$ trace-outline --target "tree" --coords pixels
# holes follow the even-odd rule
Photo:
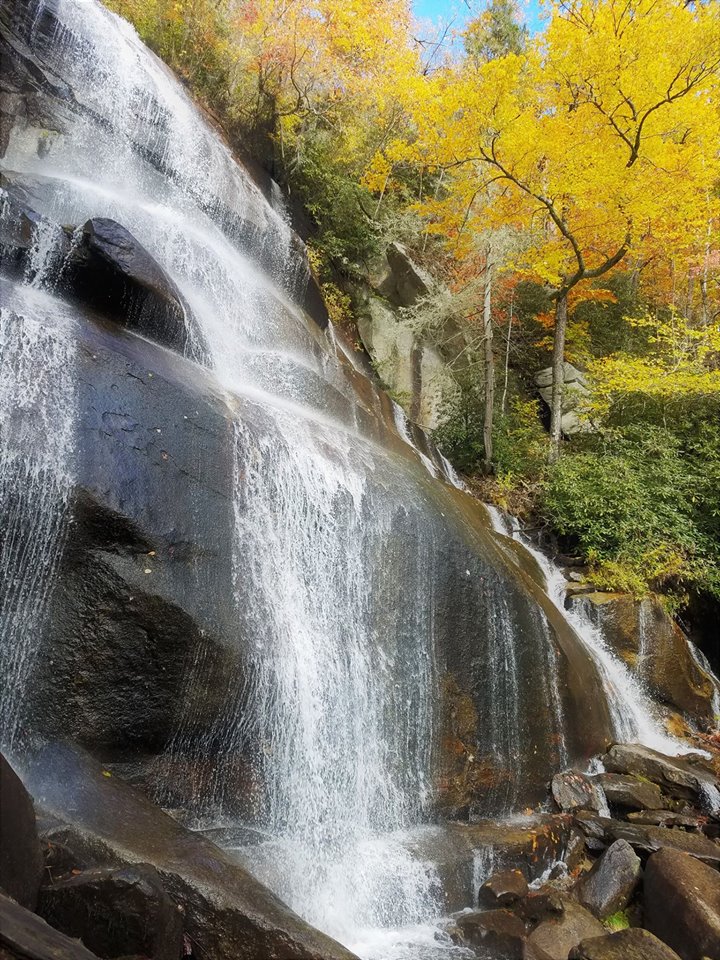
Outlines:
[[[467,56],[478,64],[488,62],[493,59],[510,53],[519,54],[524,50],[528,35],[527,28],[517,20],[515,5],[511,0],[493,0],[488,8],[468,25],[463,35],[464,46]]]
[[[691,216],[693,207],[717,179],[718,114],[711,97],[720,67],[720,4],[692,9],[671,0],[562,0],[554,3],[548,31],[521,55],[511,53],[479,65],[470,58],[424,79],[424,91],[415,93],[417,138],[407,148],[407,156],[417,163],[446,169],[448,189],[460,195],[467,209],[480,207],[487,226],[512,224],[529,230],[535,240],[526,263],[550,289],[555,306],[551,427],[551,458],[559,456],[568,295],[579,285],[607,274],[652,234],[656,239],[667,224],[664,210],[669,202],[680,217]]]

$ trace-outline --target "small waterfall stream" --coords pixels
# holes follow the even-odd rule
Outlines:
[[[403,412],[369,383],[330,329],[319,329],[299,306],[308,268],[276,196],[272,207],[166,69],[140,42],[132,28],[93,0],[35,0],[27,40],[44,66],[73,93],[58,111],[57,130],[17,124],[2,162],[3,170],[42,215],[57,223],[80,225],[93,216],[115,219],[134,235],[173,280],[188,307],[187,369],[211,378],[227,409],[231,452],[232,546],[233,643],[243,670],[226,676],[221,711],[201,737],[190,712],[180,711],[163,760],[206,753],[217,760],[201,794],[190,798],[198,826],[238,826],[232,807],[234,785],[221,761],[247,760],[259,785],[247,818],[258,844],[231,844],[239,858],[301,915],[369,960],[415,960],[464,956],[435,926],[443,911],[442,884],[435,862],[416,852],[434,814],[443,681],[453,669],[483,678],[485,702],[476,706],[483,760],[500,774],[479,813],[506,815],[522,806],[526,779],[536,781],[602,741],[604,713],[594,714],[598,728],[583,741],[569,720],[558,621],[582,666],[590,698],[602,677],[618,735],[667,748],[643,694],[584,624],[567,621],[556,575],[537,553],[553,603],[517,585],[480,510],[464,493],[450,464],[415,436]],[[6,742],[13,742],[23,721],[22,694],[42,653],[41,626],[72,516],[77,403],[72,310],[56,292],[59,240],[50,228],[39,231],[28,274],[12,286],[12,302],[0,312],[0,430],[0,510],[11,519],[0,544],[0,577],[6,609],[0,641],[0,674],[13,695],[2,699],[0,719]],[[199,649],[187,669],[189,688],[203,676],[205,654]],[[478,869],[491,863],[490,851],[478,851]]]

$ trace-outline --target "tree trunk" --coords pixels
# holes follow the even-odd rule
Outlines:
[[[564,375],[565,343],[567,323],[567,291],[563,291],[558,298],[556,305],[552,368],[553,381],[552,386],[551,413],[551,421],[550,425],[551,443],[549,458],[551,463],[556,462],[560,455],[562,408],[564,392]]]
[[[493,349],[492,300],[492,264],[488,256],[485,272],[483,326],[484,342],[484,394],[485,404],[483,433],[486,471],[490,472],[493,456],[493,429],[494,407],[495,369]]]

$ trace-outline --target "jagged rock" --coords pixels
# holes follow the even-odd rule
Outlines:
[[[657,784],[668,794],[683,799],[689,799],[699,803],[709,792],[717,794],[718,788],[717,780],[709,768],[703,764],[702,760],[691,755],[683,758],[666,756],[647,747],[637,744],[615,744],[608,752],[603,761],[608,771],[641,776]]]
[[[147,864],[137,864],[124,868],[87,870],[41,889],[37,912],[54,927],[69,936],[81,940],[85,946],[101,958],[138,955],[158,960],[178,960],[182,953],[183,937],[183,914],[166,892],[157,871]]]
[[[627,841],[621,839],[614,842],[596,862],[588,873],[581,878],[575,889],[579,901],[601,920],[627,906],[639,882],[641,871],[641,862]]]
[[[35,810],[30,796],[6,758],[0,753],[0,888],[22,906],[32,910],[35,906],[42,876],[43,860],[36,824]]]
[[[661,827],[647,826],[581,813],[575,815],[576,822],[586,835],[590,846],[594,849],[600,849],[619,839],[625,840],[636,850],[646,853],[653,853],[665,847],[683,851],[711,865],[720,864],[720,845],[709,838],[700,834],[689,833],[682,829],[669,829]]]
[[[62,287],[81,302],[105,316],[163,345],[182,353],[187,349],[189,338],[185,309],[180,292],[160,266],[131,233],[120,224],[106,218],[94,218],[84,224],[79,242],[74,242],[62,275]]]
[[[570,950],[587,938],[605,935],[605,928],[592,914],[579,904],[567,901],[562,915],[556,918],[546,920],[539,924],[528,937],[524,960],[567,960]]]
[[[669,947],[648,931],[640,928],[631,928],[601,937],[586,940],[570,952],[570,960],[679,960],[678,955]]]
[[[0,894],[0,957],[16,960],[97,960],[97,958],[77,940],[71,938],[56,930],[35,914],[6,897]]]
[[[545,920],[557,918],[563,914],[566,902],[560,893],[552,889],[545,888],[537,892],[533,891],[526,897],[514,904],[512,908],[513,912],[525,922],[534,926]]]
[[[48,745],[27,760],[21,777],[32,796],[55,820],[65,824],[65,846],[79,850],[92,866],[127,866],[138,862],[151,864],[161,875],[164,888],[185,913],[185,929],[202,956],[225,960],[356,960],[349,951],[303,921],[224,852],[199,835],[190,832],[116,777],[105,776],[101,767],[78,750],[64,745]]]
[[[704,956],[714,959],[720,955],[720,875],[718,871],[679,851],[664,848],[649,858],[645,872],[643,901],[645,926],[678,953],[682,960],[697,960]]]
[[[601,629],[605,640],[643,682],[655,698],[696,719],[705,721],[713,719],[713,699],[717,682],[682,630],[662,605],[659,598],[646,598],[639,600],[628,594],[600,592],[596,591],[579,596],[574,594],[567,599],[570,609],[580,613]]]
[[[521,870],[514,869],[497,872],[480,886],[478,897],[478,904],[481,908],[490,909],[507,906],[525,897],[528,893],[528,883]]]
[[[463,940],[486,951],[496,952],[508,960],[522,960],[526,934],[525,924],[509,910],[499,909],[487,911],[476,911],[460,914],[454,920]]]
[[[605,800],[602,789],[589,778],[583,774],[576,771],[568,771],[555,775],[552,780],[552,794],[559,808],[565,812],[577,810],[592,810],[598,812],[606,808]]]
[[[656,784],[640,780],[636,777],[620,774],[604,773],[597,778],[610,805],[628,808],[653,810],[662,808],[664,804],[661,790]]]

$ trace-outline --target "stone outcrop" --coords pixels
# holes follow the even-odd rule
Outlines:
[[[87,221],[77,233],[62,268],[61,283],[66,293],[88,307],[160,344],[182,353],[188,349],[190,341],[190,321],[179,290],[153,258],[129,231],[115,221],[104,218],[96,218]]]
[[[580,407],[589,394],[588,384],[585,375],[567,360],[564,364],[564,386],[561,423],[562,432],[567,436],[585,432],[593,429],[589,420],[581,412]],[[535,382],[541,397],[547,406],[551,407],[552,397],[553,377],[552,366],[538,372],[535,377]]]
[[[603,636],[610,646],[628,665],[657,699],[692,718],[703,721],[713,720],[717,683],[706,663],[677,624],[662,606],[658,598],[637,599],[627,594],[593,592],[579,594],[571,593],[567,602],[570,609],[579,612],[602,630]]]
[[[646,867],[643,899],[645,923],[648,929],[678,953],[682,960],[699,960],[703,957],[714,958],[720,955],[720,875],[718,871],[681,852],[663,849],[651,856]]]
[[[640,776],[660,786],[663,792],[671,796],[694,801],[700,806],[709,793],[715,793],[718,788],[718,782],[711,768],[702,757],[696,754],[690,754],[685,757],[668,757],[650,748],[637,744],[616,744],[610,748],[604,760],[605,767],[609,771]]]
[[[35,908],[43,870],[43,862],[33,803],[26,789],[6,758],[0,753],[0,889],[22,906],[31,910]]]
[[[506,906],[524,898],[528,893],[528,882],[520,869],[510,869],[493,874],[480,888],[478,895],[478,906],[487,909]]]
[[[66,851],[79,850],[89,870],[101,867],[138,869],[137,864],[149,864],[156,870],[173,902],[183,908],[184,929],[202,955],[224,960],[351,960],[353,955],[330,938],[310,927],[225,853],[198,834],[191,833],[119,779],[105,774],[102,767],[75,749],[61,745],[49,745],[27,761],[22,773],[24,782],[38,806],[52,816],[51,837],[62,841]],[[89,884],[119,883],[122,874],[85,875]],[[61,910],[58,899],[48,896],[47,911]],[[61,881],[61,890],[68,890],[67,882]]]

